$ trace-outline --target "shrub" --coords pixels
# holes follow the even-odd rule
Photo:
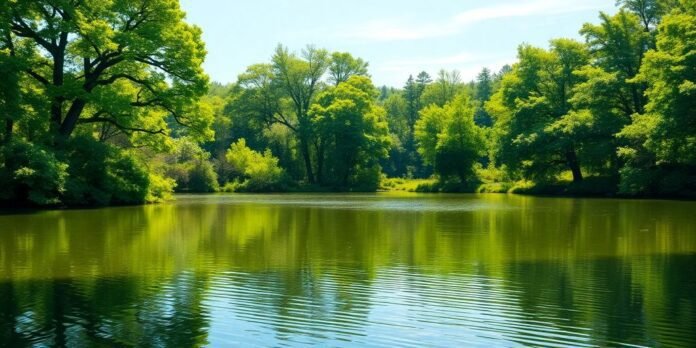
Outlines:
[[[268,149],[262,154],[247,147],[245,139],[241,139],[232,144],[226,155],[226,159],[230,163],[240,180],[240,184],[236,186],[236,191],[248,191],[252,192],[273,191],[281,190],[283,186],[285,174],[283,169],[278,164],[278,160]]]
[[[219,190],[218,177],[210,161],[209,163],[210,154],[201,148],[199,144],[190,138],[185,137],[176,139],[172,153],[168,154],[165,159],[166,165],[166,175],[176,181],[176,191],[183,192],[195,192],[202,193],[215,192]]]
[[[188,179],[188,190],[191,192],[199,192],[204,193],[215,192],[219,190],[217,175],[211,163],[207,161],[202,161],[193,165],[189,172]]]
[[[13,139],[5,145],[0,153],[0,183],[3,188],[0,193],[0,201],[25,202],[38,205],[53,205],[60,204],[60,198],[66,189],[66,180],[68,176],[68,164],[58,159],[55,154],[47,149],[20,139]]]
[[[145,198],[146,202],[150,203],[161,202],[166,200],[171,199],[172,193],[176,186],[175,180],[171,179],[155,173],[150,173],[149,178],[150,183],[148,188],[148,192]]]
[[[134,204],[146,202],[150,184],[150,176],[146,167],[130,152],[99,142],[88,136],[77,136],[68,143],[65,155],[70,164],[68,171],[69,175],[63,202],[69,205],[98,205],[121,204]]]

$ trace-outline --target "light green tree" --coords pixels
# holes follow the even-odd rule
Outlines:
[[[460,73],[456,70],[450,71],[443,70],[439,71],[436,80],[425,87],[422,96],[421,106],[427,106],[433,104],[440,106],[443,106],[454,99],[456,95],[462,92],[464,86],[462,82]]]
[[[477,181],[475,174],[474,166],[485,152],[486,146],[483,130],[476,125],[474,121],[475,106],[463,95],[444,107],[447,119],[442,130],[437,136],[436,153],[434,166],[437,173],[442,177],[456,176],[463,183],[469,183]]]
[[[300,57],[290,52],[284,46],[278,46],[272,59],[273,75],[274,80],[283,96],[288,97],[291,101],[294,114],[294,124],[286,123],[297,135],[300,152],[304,161],[307,180],[311,183],[316,183],[315,169],[312,158],[312,145],[318,152],[322,152],[322,145],[313,142],[314,131],[312,122],[308,113],[317,93],[321,92],[323,78],[331,62],[329,54],[326,50],[314,48],[310,46],[305,49]]]
[[[245,191],[270,191],[279,189],[283,182],[284,176],[284,170],[278,166],[278,160],[268,149],[261,153],[253,150],[246,146],[246,142],[243,138],[232,144],[226,155],[227,160],[241,180],[236,188]]]
[[[362,59],[353,57],[350,53],[344,52],[335,52],[331,54],[331,63],[329,67],[329,82],[336,86],[341,83],[347,81],[352,76],[368,76],[368,63]]]

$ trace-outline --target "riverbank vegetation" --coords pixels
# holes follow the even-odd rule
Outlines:
[[[167,199],[172,192],[265,191],[373,191],[379,189],[438,192],[516,192],[525,193],[695,197],[696,187],[696,2],[692,0],[619,1],[620,10],[614,15],[600,14],[598,22],[581,27],[582,40],[552,39],[548,48],[520,44],[517,62],[494,73],[484,68],[475,81],[464,82],[457,71],[421,72],[409,77],[402,88],[376,87],[370,79],[368,62],[352,55],[309,46],[295,53],[280,44],[269,60],[252,65],[231,85],[212,84],[202,68],[206,53],[200,28],[187,23],[177,1],[11,1],[12,6],[0,6],[0,116],[3,128],[0,137],[0,201],[10,205],[98,205],[152,202]]]

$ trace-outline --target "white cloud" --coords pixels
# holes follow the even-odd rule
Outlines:
[[[520,0],[507,2],[491,6],[471,9],[459,13],[436,23],[416,23],[400,19],[385,19],[377,21],[371,21],[343,33],[344,37],[372,41],[389,41],[414,40],[452,35],[460,32],[473,24],[485,21],[508,18],[559,14],[575,12],[590,9],[595,9],[599,0],[576,1],[564,0]]]

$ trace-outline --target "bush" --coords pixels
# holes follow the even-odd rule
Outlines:
[[[173,182],[148,172],[148,168],[143,164],[135,154],[97,141],[88,135],[79,135],[65,142],[59,152],[54,149],[49,149],[15,138],[0,151],[0,183],[4,189],[0,193],[0,201],[41,206],[60,205],[82,206],[120,204],[139,204],[148,201],[158,201],[166,198],[173,188]]]
[[[166,175],[176,181],[176,191],[181,192],[191,192],[204,193],[215,192],[219,190],[218,176],[213,166],[209,160],[210,154],[201,148],[198,143],[189,138],[180,138],[175,140],[173,152],[166,156]]]
[[[426,182],[418,185],[415,191],[425,193],[473,193],[478,191],[479,182],[471,180],[463,181],[456,177],[451,177],[446,179],[440,178],[439,180],[432,182]]]
[[[165,177],[161,175],[153,173],[150,173],[149,178],[150,184],[148,188],[148,193],[145,198],[146,202],[150,203],[161,202],[172,198],[172,193],[176,187],[176,183],[173,179]]]
[[[19,203],[24,202],[39,205],[59,205],[61,196],[66,190],[66,180],[68,176],[68,164],[58,159],[55,154],[47,149],[20,139],[13,139],[5,145],[0,153],[0,183],[2,187],[0,194],[0,201]]]
[[[619,193],[632,196],[656,196],[679,197],[696,197],[696,168],[688,166],[679,166],[673,165],[669,166],[656,167],[648,169],[642,168],[636,168],[628,166],[621,170],[621,180],[619,186]]]
[[[66,155],[70,164],[68,171],[69,175],[63,199],[63,203],[70,205],[98,205],[121,204],[136,204],[145,202],[149,193],[150,177],[148,170],[134,155],[127,151],[99,142],[88,136],[77,136],[68,143]]]
[[[245,139],[241,139],[232,145],[226,154],[226,158],[233,168],[239,179],[239,184],[234,185],[236,191],[262,192],[267,191],[278,191],[283,189],[285,175],[284,171],[278,164],[278,160],[268,149],[262,154],[251,149],[246,146]]]
[[[188,176],[188,190],[191,192],[197,192],[206,193],[215,192],[219,190],[217,175],[211,163],[207,161],[202,161],[195,164],[191,169]]]
[[[376,190],[379,188],[381,179],[382,179],[381,168],[379,165],[374,165],[369,167],[365,167],[358,166],[356,169],[355,174],[351,177],[350,182],[351,191],[364,192],[371,192]]]

